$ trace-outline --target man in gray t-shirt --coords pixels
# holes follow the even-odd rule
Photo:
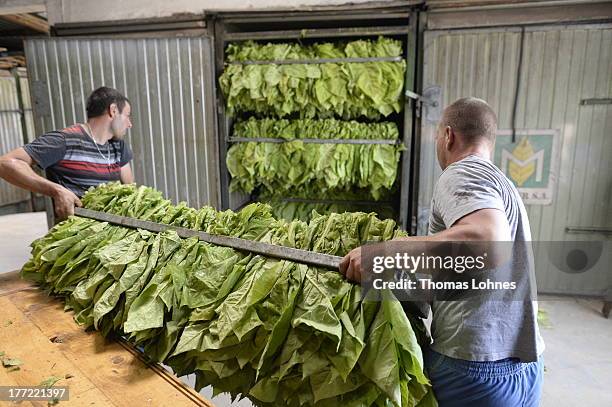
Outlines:
[[[443,171],[436,185],[432,200],[428,236],[419,236],[396,239],[408,242],[424,242],[429,245],[439,242],[511,242],[496,245],[512,245],[512,255],[506,258],[503,266],[494,265],[492,271],[504,268],[518,281],[522,281],[522,291],[509,299],[485,293],[475,299],[459,300],[446,297],[431,300],[432,318],[431,335],[434,343],[425,352],[425,366],[440,406],[477,406],[481,407],[538,406],[540,401],[543,370],[542,354],[544,347],[537,325],[537,304],[532,295],[535,290],[532,255],[529,244],[531,237],[527,213],[516,188],[492,162],[497,125],[495,114],[484,100],[473,98],[464,98],[456,101],[445,109],[436,137],[436,149],[438,161]],[[357,248],[351,252],[341,261],[340,270],[349,280],[359,281],[373,270],[363,270],[361,264],[361,250]],[[406,243],[406,251],[413,247]]]
[[[484,210],[494,210],[499,217],[505,215],[509,229],[509,240],[515,242],[509,262],[513,281],[522,281],[521,290],[509,301],[499,301],[493,293],[488,296],[484,294],[469,301],[432,301],[432,336],[434,340],[431,348],[437,352],[454,358],[477,361],[492,361],[513,357],[525,362],[536,362],[544,347],[537,325],[537,303],[530,300],[534,275],[520,275],[533,273],[533,259],[528,245],[520,243],[531,241],[531,236],[527,213],[516,188],[500,169],[482,156],[471,154],[447,166],[441,175],[434,190],[429,221],[429,235],[433,236],[450,228],[468,215]]]

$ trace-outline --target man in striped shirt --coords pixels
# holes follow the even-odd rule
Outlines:
[[[53,199],[56,217],[61,220],[73,214],[75,206],[81,206],[80,199],[88,188],[102,183],[119,180],[124,183],[134,183],[130,162],[132,158],[132,152],[124,140],[127,130],[132,127],[131,118],[131,107],[128,99],[117,90],[106,87],[101,87],[92,92],[87,101],[87,122],[44,134],[25,146],[16,149],[0,157],[0,177],[13,184],[22,188],[49,196]],[[45,170],[47,179],[40,176],[32,169],[33,164]]]

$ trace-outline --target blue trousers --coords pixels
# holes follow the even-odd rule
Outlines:
[[[475,362],[451,358],[429,349],[425,353],[425,366],[433,387],[434,392],[440,407],[536,407],[540,404],[543,376],[543,360],[541,356],[537,362],[524,363],[512,358],[489,362]]]

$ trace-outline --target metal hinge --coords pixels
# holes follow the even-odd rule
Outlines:
[[[416,215],[413,215],[411,218],[411,222],[410,229],[411,233],[416,234],[417,232],[417,222],[418,220]]]
[[[405,90],[405,96],[415,102],[417,117],[424,117],[426,121],[431,124],[435,124],[441,119],[442,109],[442,88],[438,85],[433,85],[424,89],[422,96],[409,90]]]

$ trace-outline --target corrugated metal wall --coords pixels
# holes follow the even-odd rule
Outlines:
[[[33,93],[35,127],[38,134],[84,121],[86,99],[92,90],[103,85],[116,88],[127,96],[132,103],[132,127],[127,136],[134,152],[133,169],[137,183],[152,186],[164,192],[167,197],[175,202],[184,201],[194,207],[219,204],[218,165],[218,149],[215,135],[213,66],[212,45],[209,37],[188,38],[104,39],[39,39],[26,41],[26,52]]]
[[[528,27],[525,32],[523,68],[518,100],[517,129],[559,129],[561,134],[560,165],[552,205],[528,205],[533,241],[549,241],[604,240],[611,238],[604,233],[571,234],[566,231],[567,227],[596,227],[609,230],[612,226],[612,104],[584,106],[579,104],[583,98],[612,98],[612,26],[608,25]],[[444,107],[460,97],[473,96],[486,99],[497,113],[500,129],[510,129],[520,42],[520,29],[493,28],[477,30],[435,31],[426,32],[424,40],[423,88],[436,84],[442,86]],[[611,273],[594,273],[572,274],[562,273],[540,254],[536,259],[538,288],[542,292],[549,292],[600,295],[612,282]],[[421,136],[418,221],[419,233],[425,233],[433,187],[440,173],[435,154],[435,125],[423,124]]]
[[[29,82],[27,74],[25,68],[19,68],[18,74],[19,78],[20,89],[22,100],[23,112],[25,117],[26,135],[26,139],[28,142],[35,139],[36,135],[33,116],[32,105],[30,94]]]
[[[17,80],[13,74],[7,70],[0,70],[0,156],[23,145],[26,138],[24,134],[21,118],[19,95],[17,85]],[[31,194],[27,191],[12,185],[3,180],[0,180],[0,206],[10,205],[26,201],[31,198]],[[26,124],[32,124],[31,117],[31,111],[26,110],[30,107],[29,100],[29,93],[23,93],[22,104],[23,102],[26,118]],[[24,73],[19,80],[22,85],[28,81]],[[28,131],[28,135],[31,136],[33,132]],[[22,91],[28,92],[26,87],[25,91],[22,87]]]

